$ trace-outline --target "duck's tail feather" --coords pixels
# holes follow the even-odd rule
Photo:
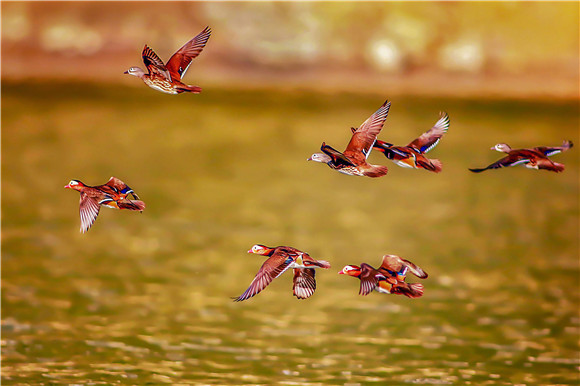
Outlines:
[[[120,210],[121,209],[126,209],[139,211],[143,211],[145,208],[145,204],[143,201],[137,200],[120,200],[116,202]]]
[[[381,177],[387,174],[389,169],[385,166],[379,165],[370,165],[370,167],[365,170],[363,174],[366,176],[374,178]]]
[[[426,159],[427,162],[421,161],[417,163],[420,168],[423,168],[429,171],[431,171],[437,173],[441,172],[442,168],[442,162],[438,159]]]
[[[396,293],[404,295],[410,298],[417,298],[423,296],[424,292],[424,286],[420,283],[406,283],[403,285],[399,285],[393,286],[392,293]]]
[[[197,86],[181,86],[177,88],[178,93],[189,92],[196,94],[197,94],[201,93],[202,89],[201,87]]]

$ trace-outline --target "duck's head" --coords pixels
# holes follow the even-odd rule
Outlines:
[[[142,78],[145,73],[141,68],[137,67],[131,67],[126,71],[123,73],[126,74],[132,75],[137,77]]]
[[[249,251],[248,249],[248,253],[250,253],[262,255],[266,255],[270,253],[272,249],[266,246],[259,244],[255,244]]]
[[[77,180],[71,180],[64,188],[74,189],[76,190],[80,190],[81,187],[85,186],[81,181]]]
[[[503,152],[507,153],[507,152],[511,151],[511,147],[508,145],[504,143],[499,143],[492,147],[491,150],[495,150],[499,152]]]
[[[346,265],[342,270],[337,273],[339,274],[343,274],[355,277],[359,277],[361,273],[361,269],[359,266],[353,265]]]
[[[323,153],[314,153],[309,159],[308,157],[308,161],[312,161],[324,163],[327,163],[331,161],[331,157]]]

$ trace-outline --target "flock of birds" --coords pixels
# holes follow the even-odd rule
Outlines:
[[[352,136],[345,150],[341,152],[322,142],[321,153],[315,153],[308,160],[327,164],[330,168],[342,173],[355,176],[382,177],[388,173],[387,166],[370,164],[366,161],[372,150],[376,149],[397,165],[406,168],[424,169],[438,174],[443,168],[440,160],[427,158],[426,154],[436,146],[449,127],[450,121],[448,114],[443,112],[433,127],[405,146],[399,146],[377,139],[389,112],[391,103],[387,101],[357,128],[351,128]],[[247,252],[268,257],[245,292],[233,301],[241,301],[251,298],[266,288],[271,282],[289,269],[293,269],[293,294],[299,299],[309,298],[316,290],[315,268],[329,269],[330,265],[328,261],[314,259],[307,253],[288,246],[268,247],[257,243]],[[201,87],[184,84],[182,79],[194,58],[200,54],[210,37],[211,29],[207,27],[184,45],[165,64],[146,44],[141,54],[148,73],[138,67],[132,67],[124,73],[138,77],[151,88],[168,94],[201,93]],[[374,291],[390,294],[401,294],[413,299],[423,295],[423,285],[419,283],[406,283],[406,274],[410,272],[423,280],[429,275],[422,269],[408,260],[392,255],[384,255],[379,269],[367,264],[345,266],[339,273],[360,279],[359,295],[367,295]],[[88,186],[78,180],[72,180],[64,187],[80,191],[80,205],[81,233],[87,232],[96,220],[101,206],[118,209],[128,209],[142,212],[146,205],[129,186],[116,177],[111,177],[107,183],[99,186]],[[560,172],[564,171],[564,165],[553,161],[548,157],[567,150],[573,146],[572,141],[565,141],[560,147],[538,147],[527,149],[513,149],[503,142],[491,148],[508,155],[484,168],[468,169],[477,173],[490,169],[521,165],[529,168]]]

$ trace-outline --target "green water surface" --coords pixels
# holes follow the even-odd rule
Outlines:
[[[579,111],[577,102],[437,99],[381,95],[337,94],[302,91],[204,89],[201,95],[168,96],[143,87],[48,82],[2,83],[2,384],[349,384],[399,385],[404,384],[579,384],[579,148],[552,157],[567,166],[561,174],[518,167],[472,174],[466,168],[485,166],[502,156],[488,148],[501,141],[520,147],[559,145],[566,138],[578,143]],[[393,104],[380,139],[404,145],[430,127],[443,109],[452,117],[449,132],[429,155],[443,161],[442,174],[400,168],[373,151],[369,161],[389,166],[388,176],[378,179],[345,176],[306,160],[324,142],[343,150],[353,127],[365,120],[389,97]],[[332,263],[332,269],[317,271],[317,292],[307,301],[292,297],[291,273],[285,273],[255,298],[236,304],[230,298],[244,292],[265,258],[245,253],[255,243],[293,246]],[[358,295],[358,280],[336,274],[344,265],[365,262],[378,266],[384,253],[398,254],[415,262],[429,273],[422,299],[374,293],[364,298]],[[148,205],[143,213],[103,209],[89,233],[79,234],[78,194],[62,187],[74,178],[93,186],[104,183],[113,175],[128,183]]]

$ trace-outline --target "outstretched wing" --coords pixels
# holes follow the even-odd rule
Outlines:
[[[93,198],[82,192],[80,194],[80,202],[79,207],[80,217],[81,221],[80,232],[84,233],[88,231],[95,221],[99,213],[100,206],[96,199]]]
[[[564,141],[563,145],[558,147],[535,147],[534,149],[542,153],[546,156],[550,156],[556,154],[566,151],[572,147],[573,147],[573,143],[570,141]]]
[[[171,81],[171,76],[169,72],[163,62],[151,48],[146,45],[145,44],[142,54],[143,61],[148,70],[150,74],[155,74],[161,76],[165,78],[169,81]]]
[[[376,140],[376,138],[382,129],[390,108],[391,103],[387,100],[380,108],[365,121],[361,125],[358,129],[354,130],[352,137],[344,152],[347,157],[355,159],[362,153],[366,159],[369,155]]]
[[[449,127],[450,121],[448,114],[445,112],[440,113],[440,118],[432,128],[408,144],[409,147],[413,147],[417,149],[422,153],[427,153],[437,145],[441,138],[447,131]]]
[[[484,168],[469,168],[470,171],[477,173],[490,169],[497,169],[505,167],[510,167],[528,163],[530,162],[530,158],[522,158],[518,157],[516,158],[509,156],[507,156],[491,164]]]
[[[293,288],[293,294],[299,299],[305,299],[310,297],[314,293],[316,288],[315,273],[315,269],[311,268],[306,269],[296,268],[294,269]]]
[[[293,260],[280,255],[274,255],[266,260],[245,292],[233,300],[237,302],[251,298],[263,290],[271,283],[273,279],[278,277],[288,269]]]
[[[395,274],[400,276],[399,280],[403,280],[406,275],[407,271],[409,271],[419,278],[427,278],[428,274],[419,267],[410,261],[405,259],[403,259],[396,255],[384,255],[383,258],[382,263],[379,269],[380,273],[383,269],[390,274]]]
[[[195,37],[189,41],[172,56],[167,63],[166,67],[174,80],[179,80],[184,76],[190,65],[193,59],[199,55],[205,46],[211,34],[211,30],[208,25],[204,30]]]

